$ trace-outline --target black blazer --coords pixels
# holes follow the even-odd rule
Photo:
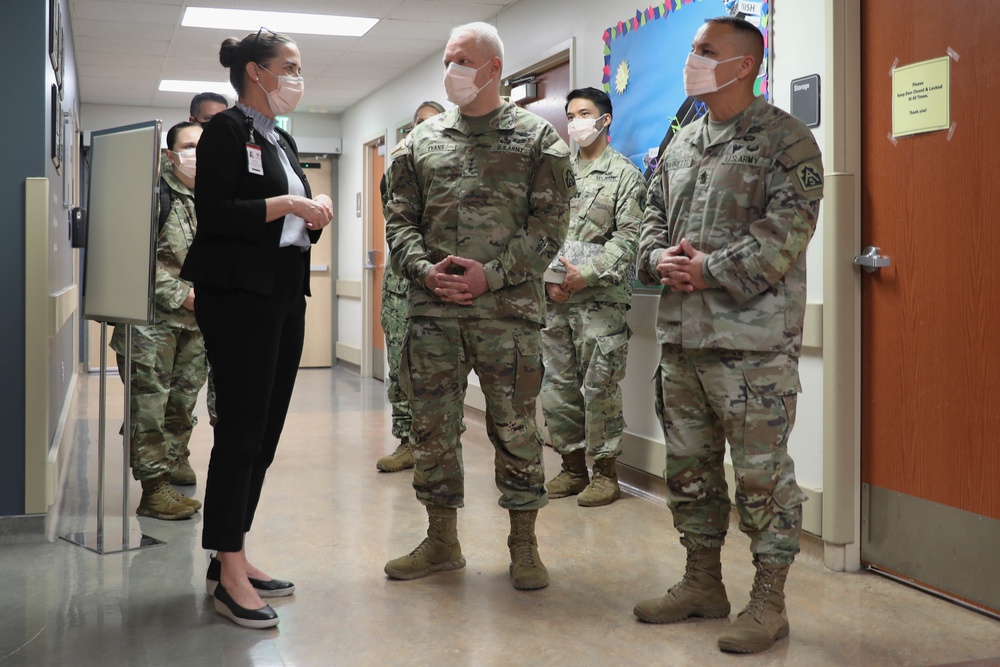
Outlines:
[[[296,144],[290,135],[278,129],[280,148],[273,145],[254,132],[255,144],[261,148],[263,175],[251,174],[248,170],[247,146],[249,135],[245,114],[235,106],[215,116],[205,128],[197,148],[196,196],[195,201],[198,223],[196,234],[181,272],[181,277],[197,285],[201,283],[217,287],[241,289],[270,296],[273,286],[274,269],[282,231],[284,218],[265,223],[266,198],[288,194],[288,181],[277,151],[284,149],[294,170],[304,185],[307,197],[311,197],[311,190],[299,163]],[[305,268],[304,293],[309,296],[309,275],[310,251],[301,253]],[[313,244],[319,239],[321,230],[307,232]]]

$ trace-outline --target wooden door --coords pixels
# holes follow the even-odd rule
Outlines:
[[[307,368],[331,367],[333,358],[333,288],[332,265],[334,240],[337,234],[337,218],[324,230],[318,242],[313,246],[311,254],[310,279],[311,298],[307,300],[305,337],[300,367]],[[308,179],[313,195],[332,195],[332,161],[329,157],[313,159],[303,156],[300,162]]]
[[[564,141],[568,144],[569,140],[565,111],[566,97],[570,91],[570,80],[569,61],[565,61],[534,75],[537,88],[537,100],[525,103],[519,103],[519,105],[549,121]]]
[[[373,282],[371,292],[371,324],[372,376],[380,380],[385,380],[386,358],[384,332],[381,325],[380,314],[382,301],[381,294],[381,287],[385,269],[387,250],[385,234],[385,224],[381,196],[380,184],[385,172],[385,148],[384,139],[365,146],[369,156],[368,162],[369,196],[368,208],[370,212],[371,236],[372,244],[368,252],[369,269],[373,276]]]
[[[863,496],[862,561],[980,607],[1000,610],[1000,316],[1000,217],[1000,171],[996,163],[998,140],[994,120],[1000,101],[1000,4],[991,0],[953,0],[945,4],[929,0],[865,0],[861,3],[862,57],[862,246],[878,246],[893,265],[862,277],[862,470]],[[892,138],[892,68],[949,55],[952,129]]]

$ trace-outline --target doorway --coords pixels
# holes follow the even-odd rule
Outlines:
[[[322,232],[318,242],[313,245],[310,262],[310,288],[312,295],[308,300],[304,343],[300,368],[330,368],[333,360],[333,276],[333,247],[337,233],[336,220]],[[324,194],[332,197],[332,159],[328,157],[304,158],[299,162],[308,179],[313,196]]]
[[[531,75],[519,77],[520,82],[534,85],[535,96],[516,103],[523,108],[532,112],[548,121],[568,146],[569,142],[565,108],[567,96],[571,89],[570,84],[570,65],[567,54],[567,60],[549,66],[545,69]]]
[[[385,271],[386,254],[385,222],[382,205],[380,184],[385,173],[386,144],[383,136],[365,144],[365,212],[367,251],[365,262],[366,274],[371,275],[371,282],[368,286],[369,299],[365,317],[368,326],[363,326],[363,335],[367,336],[370,344],[369,366],[372,377],[385,381],[387,364],[384,332],[381,325],[380,314],[382,302],[381,287]],[[362,376],[367,375],[362,368]]]
[[[862,561],[873,568],[995,614],[1000,612],[1000,579],[996,572],[1000,543],[1000,349],[996,343],[1000,317],[996,296],[1000,287],[1000,233],[994,208],[1000,191],[1000,174],[992,163],[992,113],[1000,103],[1000,48],[995,37],[1000,29],[1000,15],[993,2],[955,0],[944,6],[931,0],[867,0],[861,4],[862,81],[862,246],[876,246],[892,265],[862,275],[862,445]],[[950,70],[950,128],[895,138],[892,134],[892,68],[946,56]]]

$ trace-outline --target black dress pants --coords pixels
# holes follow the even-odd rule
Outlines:
[[[301,356],[304,334],[305,299],[304,292],[305,266],[300,248],[289,247],[279,249],[272,294],[267,296],[238,289],[225,289],[196,283],[196,318],[204,337],[216,393],[217,422],[214,428],[214,444],[211,453],[204,504],[202,546],[207,549],[232,552],[243,549],[244,534],[250,530],[260,497],[265,474],[273,459],[286,416]]]

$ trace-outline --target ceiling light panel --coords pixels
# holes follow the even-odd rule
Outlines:
[[[262,26],[276,32],[292,34],[310,34],[344,36],[363,36],[377,23],[379,19],[316,14],[278,12],[197,7],[188,7],[181,22],[182,26],[189,27],[242,30],[254,32]]]

